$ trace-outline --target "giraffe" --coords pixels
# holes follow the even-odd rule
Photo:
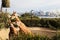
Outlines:
[[[18,25],[19,29],[20,29],[26,34],[32,34],[31,30],[30,30],[26,27],[24,23],[21,22],[21,21],[16,14],[16,12],[14,13],[16,20],[16,24]]]
[[[13,12],[12,17],[11,15],[10,19],[15,19],[15,21],[14,22],[10,22],[10,28],[9,37],[10,39],[11,34],[18,35],[18,32],[22,31],[24,34],[28,34],[33,35],[33,33],[24,25],[25,24],[21,22],[21,21],[16,14],[16,12]],[[17,30],[13,24],[16,24],[18,26],[19,30]]]
[[[11,21],[11,17],[13,20],[15,17],[14,17],[14,12],[13,12],[12,16],[9,15],[8,17],[10,18],[10,20],[9,20],[9,25],[10,25],[9,40],[11,40],[11,37],[16,36],[18,35],[18,32],[19,30],[17,30],[17,28],[13,24],[16,23]],[[10,17],[9,16],[10,16]]]
[[[16,36],[17,36],[18,33],[16,29],[12,23],[10,23],[10,29],[9,36],[9,40],[11,40],[11,37]]]

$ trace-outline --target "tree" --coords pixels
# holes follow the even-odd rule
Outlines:
[[[6,13],[2,12],[1,14],[0,12],[0,21],[1,19],[0,24],[1,28],[3,24],[4,27],[8,27],[8,23],[9,19],[8,17],[8,13]]]
[[[10,0],[2,0],[2,7],[10,7]]]
[[[23,17],[32,16],[28,13],[25,13],[20,16]]]
[[[21,15],[21,18],[24,19],[31,19],[31,13],[25,13]],[[35,19],[41,19],[37,16],[35,16],[32,12],[32,20]]]

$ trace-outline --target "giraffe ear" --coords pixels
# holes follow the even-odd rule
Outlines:
[[[2,0],[2,7],[10,7],[10,0]]]

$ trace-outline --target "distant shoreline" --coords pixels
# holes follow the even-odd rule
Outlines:
[[[60,17],[56,17],[44,16],[37,16],[40,18],[60,18]]]

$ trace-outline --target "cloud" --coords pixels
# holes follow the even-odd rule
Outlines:
[[[21,10],[21,11],[26,11],[27,10],[35,9],[36,10],[36,9],[39,9],[40,10],[40,9],[47,10],[47,9],[50,10],[50,9],[56,9],[56,8],[59,8],[60,9],[59,7],[60,7],[60,0],[10,0],[10,3],[11,3],[10,5],[12,6],[10,8],[12,10],[20,11]],[[0,0],[1,1],[1,0]],[[1,3],[1,2],[0,3]]]

